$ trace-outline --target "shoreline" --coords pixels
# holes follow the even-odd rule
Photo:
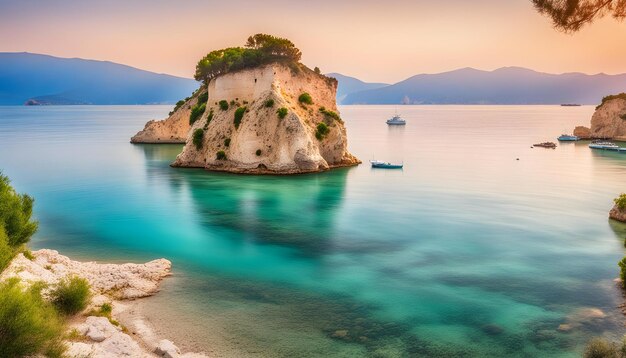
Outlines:
[[[136,315],[133,310],[141,304],[141,299],[155,295],[159,292],[161,282],[167,277],[171,276],[171,262],[165,259],[158,259],[142,264],[114,264],[74,261],[54,250],[42,249],[32,252],[32,260],[19,253],[0,275],[0,282],[12,278],[19,278],[22,283],[28,286],[38,282],[53,284],[65,277],[74,275],[85,279],[89,282],[92,300],[85,310],[68,319],[64,342],[68,348],[67,356],[112,357],[170,357],[196,358],[209,357],[204,353],[187,352],[183,354],[173,342],[157,334],[154,326],[150,324],[151,318],[146,316],[144,312]],[[102,315],[97,312],[104,303],[113,306],[110,315]]]

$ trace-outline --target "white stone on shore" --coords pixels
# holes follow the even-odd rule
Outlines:
[[[74,261],[54,250],[43,249],[33,252],[34,260],[28,260],[22,254],[18,255],[1,275],[0,280],[4,280],[11,277],[17,277],[26,282],[43,281],[49,284],[54,284],[59,280],[69,275],[75,275],[87,279],[90,283],[92,290],[97,294],[106,294],[118,299],[131,299],[149,296],[157,292],[159,284],[163,278],[169,275],[171,270],[171,262],[165,259],[154,260],[144,264],[99,264],[95,262],[82,262]]]
[[[167,358],[176,358],[180,357],[180,351],[177,346],[175,346],[173,342],[172,342],[168,340],[164,339],[160,341],[159,342],[155,350],[155,353],[159,356]]]

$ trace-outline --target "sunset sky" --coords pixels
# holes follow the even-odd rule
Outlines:
[[[243,44],[248,35],[260,32],[269,33],[290,39],[303,51],[303,62],[310,67],[318,66],[325,72],[338,72],[368,81],[395,82],[419,73],[435,73],[463,67],[471,67],[489,70],[505,66],[521,66],[547,72],[626,73],[626,24],[607,18],[585,27],[578,33],[570,35],[554,31],[549,20],[535,12],[529,0],[422,1],[416,0],[320,0],[303,2],[291,0],[234,0],[224,1],[134,0],[84,1],[64,0],[28,0],[10,1],[0,0],[0,52],[27,52],[112,61],[152,71],[188,77],[192,76],[197,60],[210,50]]]

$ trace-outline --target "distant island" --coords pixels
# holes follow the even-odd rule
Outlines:
[[[336,107],[337,80],[322,74],[318,68],[311,70],[300,62],[301,53],[290,40],[262,34],[249,37],[245,47],[235,47],[212,51],[197,63],[195,78],[203,83],[192,96],[179,101],[167,119],[160,121],[151,121],[130,140],[134,143],[169,143],[184,142],[185,146],[172,165],[178,167],[198,167],[210,170],[252,174],[293,174],[323,171],[332,168],[360,164],[359,160],[348,152],[346,129]]]

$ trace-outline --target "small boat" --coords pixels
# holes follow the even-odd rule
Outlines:
[[[577,107],[581,106],[581,104],[573,103],[565,103],[560,105],[563,107]]]
[[[406,125],[406,121],[396,114],[392,118],[387,120],[386,123],[389,125]]]
[[[372,160],[370,161],[372,168],[397,169],[399,169],[403,168],[403,164],[394,164],[387,162],[376,160]]]
[[[594,149],[606,150],[621,151],[624,149],[626,152],[626,148],[620,148],[619,146],[611,142],[606,141],[596,140],[589,144],[589,148]]]
[[[580,137],[573,135],[565,134],[563,134],[557,138],[559,142],[560,141],[576,141],[580,140]]]
[[[551,142],[544,142],[536,144],[532,145],[535,147],[551,148],[553,149],[557,147],[557,145],[555,143]]]

